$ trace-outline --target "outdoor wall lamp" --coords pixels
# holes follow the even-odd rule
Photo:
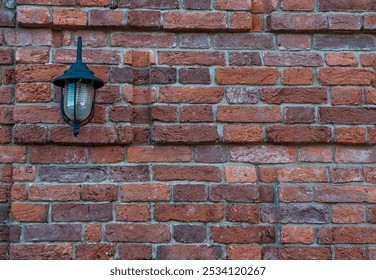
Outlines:
[[[61,88],[61,96],[60,105],[62,117],[64,122],[72,126],[74,137],[79,134],[80,127],[88,123],[93,118],[96,98],[96,89],[100,88],[104,86],[104,82],[100,79],[94,76],[93,72],[89,70],[86,64],[82,62],[82,37],[78,37],[77,50],[77,56],[76,61],[68,70],[64,72],[64,75],[58,77],[53,80],[53,84]]]

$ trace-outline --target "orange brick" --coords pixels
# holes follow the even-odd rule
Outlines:
[[[296,68],[294,69],[287,69],[283,70],[282,80],[284,85],[309,85],[313,84],[314,80],[314,73],[312,69],[308,69],[302,68],[300,69]]]
[[[258,181],[257,180],[256,168],[253,166],[225,166],[225,177],[227,182],[234,183],[254,182]]]

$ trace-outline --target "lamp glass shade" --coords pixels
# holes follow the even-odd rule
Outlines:
[[[67,117],[72,120],[79,121],[83,121],[89,117],[92,110],[94,94],[94,82],[89,80],[82,81],[81,79],[76,81],[68,80],[65,81],[65,85],[63,90],[64,98],[64,112]]]

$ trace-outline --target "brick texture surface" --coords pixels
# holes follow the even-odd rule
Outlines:
[[[373,146],[376,142],[376,72],[376,2],[372,0],[266,0],[163,0],[141,1],[77,0],[19,0],[1,2],[0,20],[0,259],[249,259],[376,259],[376,150]],[[61,91],[50,82],[63,73],[74,60],[78,35],[83,37],[83,60],[96,75],[106,82],[97,93],[94,119],[74,138],[71,128],[62,121],[59,105]]]

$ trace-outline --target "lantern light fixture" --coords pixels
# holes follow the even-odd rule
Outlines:
[[[79,135],[80,127],[88,123],[93,118],[96,99],[96,89],[100,88],[104,86],[104,82],[100,79],[94,76],[93,72],[89,70],[88,66],[82,62],[82,37],[80,36],[77,43],[77,55],[76,62],[70,66],[70,67],[63,75],[58,77],[53,80],[53,84],[61,88],[61,95],[60,106],[62,117],[64,122],[72,126],[74,136]]]

